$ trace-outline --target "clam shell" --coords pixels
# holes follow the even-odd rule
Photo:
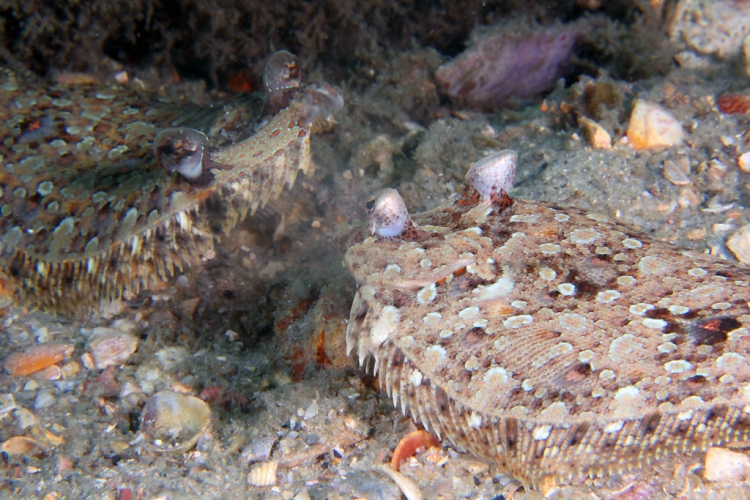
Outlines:
[[[42,344],[25,348],[6,357],[3,363],[4,368],[13,376],[23,376],[32,374],[51,366],[69,357],[74,350],[73,346],[65,344]]]
[[[5,441],[0,448],[3,451],[10,455],[23,456],[27,457],[32,456],[39,458],[43,457],[47,452],[47,447],[37,440],[24,436],[16,436]]]
[[[130,333],[114,331],[116,332],[102,334],[91,339],[88,344],[88,350],[92,357],[96,369],[103,369],[109,366],[118,366],[124,364],[130,356],[134,353],[138,346],[139,339]]]
[[[273,460],[256,465],[248,474],[248,484],[259,487],[272,486],[276,484],[276,474],[279,461]]]
[[[210,407],[203,401],[195,397],[171,391],[163,391],[154,395],[144,406],[141,417],[141,432],[149,437],[154,449],[159,452],[181,453],[192,448],[209,427],[211,414]]]

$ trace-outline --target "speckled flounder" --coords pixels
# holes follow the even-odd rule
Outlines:
[[[474,164],[467,177],[470,183],[463,196],[448,204],[410,218],[396,190],[386,190],[369,203],[371,238],[353,230],[349,236],[344,260],[358,284],[347,331],[347,346],[378,373],[394,403],[440,436],[469,451],[494,460],[530,488],[566,479],[637,469],[667,454],[705,451],[709,446],[748,440],[750,436],[750,271],[662,243],[599,215],[549,204],[511,200],[507,195],[515,168],[516,154],[505,151]]]
[[[215,145],[228,135],[219,125],[209,131],[209,137],[188,128],[173,128],[185,121],[176,108],[132,91],[115,88],[26,87],[7,77],[0,86],[0,263],[3,283],[11,288],[19,301],[54,310],[68,311],[120,297],[124,289],[134,291],[154,280],[163,280],[197,260],[213,245],[215,236],[281,193],[285,184],[292,185],[299,170],[306,172],[310,164],[309,134],[312,124],[340,109],[342,98],[327,85],[310,85],[302,92],[297,92],[290,104],[258,127],[249,138],[225,146]],[[278,71],[289,70],[289,53],[283,53],[282,64],[275,64]]]

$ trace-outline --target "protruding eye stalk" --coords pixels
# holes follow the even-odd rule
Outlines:
[[[486,157],[473,164],[466,175],[466,180],[480,196],[480,201],[484,203],[503,204],[509,201],[508,194],[513,185],[517,160],[517,152],[510,150],[504,150]]]
[[[302,100],[304,105],[300,114],[300,120],[312,128],[314,132],[330,129],[335,122],[333,116],[343,108],[344,103],[343,96],[334,88],[328,84],[313,82],[306,86]]]
[[[203,166],[204,160],[204,145],[207,137],[202,133],[196,130],[181,127],[164,129],[155,136],[153,144],[153,151],[161,166],[169,173],[176,171],[185,179],[190,182],[198,182],[204,172]]]
[[[300,64],[296,56],[287,51],[283,50],[275,53],[269,58],[264,69],[263,80],[264,87],[266,94],[266,114],[275,114],[281,109],[286,107],[295,93],[300,87],[302,79],[302,73]]]
[[[411,219],[405,204],[398,192],[394,189],[384,189],[365,204],[369,212],[369,228],[372,233],[382,238],[398,238],[408,240],[418,239],[423,232]]]

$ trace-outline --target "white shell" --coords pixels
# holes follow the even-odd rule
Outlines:
[[[274,486],[276,482],[276,474],[278,465],[278,461],[274,460],[273,460],[259,464],[252,468],[248,474],[248,484],[254,486],[263,487],[270,486]]]
[[[144,406],[141,416],[141,432],[149,437],[155,451],[180,453],[191,449],[206,431],[210,424],[211,411],[208,405],[199,398],[171,391],[163,391],[154,395]]]

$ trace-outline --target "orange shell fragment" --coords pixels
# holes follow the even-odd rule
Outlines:
[[[66,344],[44,344],[29,347],[12,354],[5,358],[3,365],[6,370],[13,376],[23,376],[32,374],[51,366],[69,357],[74,352],[74,346]]]
[[[408,434],[401,439],[394,451],[391,463],[391,468],[395,471],[399,470],[401,462],[415,455],[418,449],[426,449],[440,446],[440,441],[431,434],[424,430],[418,430]]]

